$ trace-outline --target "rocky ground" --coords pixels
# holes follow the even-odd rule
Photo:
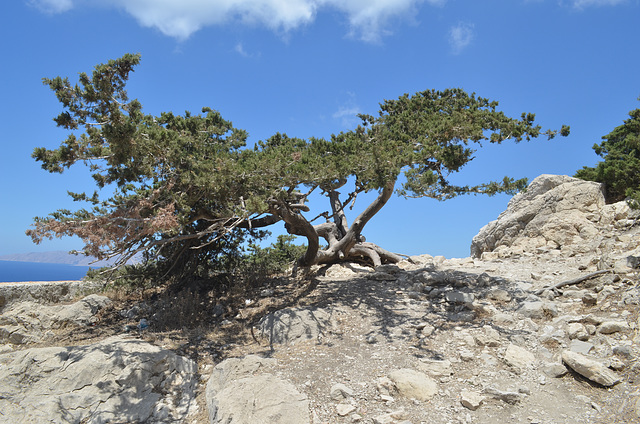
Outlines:
[[[103,293],[86,297],[78,290],[48,289],[49,296],[24,287],[0,289],[0,391],[0,422],[355,423],[640,423],[640,356],[638,269],[640,223],[624,206],[586,203],[563,209],[561,200],[576,197],[551,192],[569,181],[541,184],[540,194],[557,203],[542,221],[543,205],[528,220],[512,210],[500,219],[518,218],[519,232],[505,235],[506,226],[493,223],[482,231],[495,231],[475,241],[477,258],[451,259],[424,255],[374,269],[348,263],[323,267],[297,279],[281,278],[218,298],[194,286],[182,292],[123,296]],[[557,223],[558,210],[580,212]],[[529,190],[528,206],[537,199]]]

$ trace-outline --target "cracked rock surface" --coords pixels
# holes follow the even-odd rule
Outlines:
[[[166,423],[181,422],[195,405],[193,399],[196,363],[143,341],[116,336],[91,345],[67,347],[32,348],[0,355],[0,420],[7,423],[42,423],[46,422],[65,423]]]

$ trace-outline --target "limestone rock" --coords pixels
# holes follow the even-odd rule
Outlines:
[[[433,377],[438,377],[449,376],[453,373],[452,369],[452,365],[450,361],[446,359],[442,360],[435,360],[423,359],[418,363],[418,368],[422,371]]]
[[[336,411],[339,416],[344,416],[348,415],[356,410],[356,407],[350,404],[346,404],[343,403],[336,405]]]
[[[583,341],[588,341],[589,335],[584,325],[580,323],[576,322],[574,323],[569,323],[567,326],[567,333],[570,339],[577,339]]]
[[[453,303],[471,304],[474,301],[475,297],[473,293],[468,293],[457,291],[450,291],[446,293],[445,297],[448,302]]]
[[[567,374],[567,368],[560,363],[556,362],[548,363],[543,366],[543,370],[545,374],[551,377],[555,378],[559,378]]]
[[[48,330],[75,326],[90,325],[96,321],[95,313],[112,302],[107,297],[93,294],[69,305],[45,305],[30,301],[16,303],[5,309],[0,318],[0,342],[19,344],[33,343],[42,340]]]
[[[116,336],[87,346],[35,348],[0,355],[0,409],[4,422],[27,423],[58,422],[78,422],[94,423],[117,422],[136,422],[159,423],[183,421],[195,408],[196,364],[192,361],[143,341]]]
[[[259,332],[262,336],[267,338],[271,344],[292,344],[298,341],[316,339],[321,338],[325,331],[330,330],[334,325],[334,320],[330,311],[323,309],[311,307],[303,307],[301,308],[289,308],[280,310],[269,314],[259,321],[258,328]]]
[[[521,401],[523,397],[523,393],[512,391],[506,391],[500,390],[494,387],[488,387],[485,389],[485,393],[490,395],[496,399],[502,400],[504,402],[511,404],[515,404]]]
[[[605,321],[598,327],[598,331],[603,334],[611,334],[619,332],[625,332],[630,330],[629,325],[624,321]]]
[[[600,362],[575,352],[567,351],[562,352],[562,359],[565,364],[573,370],[584,377],[603,386],[607,387],[612,386],[621,381],[619,376],[614,372],[606,367]]]
[[[504,359],[507,364],[515,369],[519,372],[523,371],[527,368],[531,366],[535,361],[535,356],[530,352],[525,349],[511,343],[507,348],[505,354]]]
[[[0,310],[8,307],[16,303],[25,302],[32,302],[42,304],[48,304],[64,302],[68,302],[80,296],[98,291],[104,285],[98,282],[82,281],[59,281],[55,282],[21,283],[6,283],[0,285]]]
[[[265,372],[265,368],[274,363],[273,359],[262,358],[255,355],[250,355],[244,358],[231,358],[222,362],[215,367],[208,382],[206,390],[206,400],[211,424],[252,424],[257,422],[291,424],[302,424],[310,422],[309,403],[305,395],[301,393],[289,382],[281,379],[272,374]]]
[[[410,369],[401,369],[390,372],[389,379],[394,382],[399,394],[405,397],[416,399],[422,401],[427,401],[433,397],[437,392],[437,385],[435,381],[423,373]]]
[[[555,249],[572,245],[585,249],[593,238],[598,235],[598,228],[594,222],[598,220],[593,217],[605,204],[602,185],[562,175],[541,175],[533,180],[526,191],[518,194],[511,199],[506,210],[497,219],[484,226],[471,242],[471,256],[480,257],[483,252],[492,252],[504,247],[504,254],[508,256],[508,252],[534,252],[539,248]]]
[[[354,396],[354,392],[351,388],[341,383],[339,383],[332,386],[330,390],[330,395],[333,400],[339,401]]]
[[[595,346],[591,343],[575,339],[570,341],[569,350],[576,353],[583,354],[588,354],[594,347]]]
[[[461,391],[461,404],[465,407],[469,409],[474,411],[478,409],[484,401],[484,397],[480,394],[476,392],[465,390]]]
[[[544,318],[548,316],[554,317],[558,315],[557,308],[555,304],[551,302],[541,301],[528,301],[522,303],[521,307],[518,309],[518,313],[528,318],[536,319],[540,319]]]

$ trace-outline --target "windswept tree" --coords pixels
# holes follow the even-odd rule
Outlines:
[[[584,167],[574,175],[582,179],[604,183],[607,202],[612,203],[627,199],[630,206],[634,208],[640,208],[640,109],[636,109],[629,112],[629,118],[625,120],[623,124],[617,127],[608,134],[602,137],[602,143],[592,146],[598,156],[602,157],[603,161],[599,162],[593,167]]]
[[[88,166],[98,188],[110,193],[106,199],[97,193],[70,193],[74,200],[90,205],[75,211],[61,210],[35,220],[34,227],[26,232],[37,242],[45,238],[77,235],[85,242],[84,253],[100,258],[119,257],[121,262],[142,251],[170,267],[184,268],[187,264],[205,264],[254,237],[259,237],[262,230],[282,221],[289,234],[307,238],[307,252],[298,260],[301,267],[342,260],[366,260],[374,265],[396,262],[402,258],[363,238],[363,229],[396,191],[400,196],[427,197],[443,200],[467,193],[481,194],[512,193],[524,187],[527,181],[508,179],[469,186],[452,185],[449,177],[473,159],[474,144],[528,140],[543,135],[552,139],[558,132],[541,130],[529,112],[515,120],[497,109],[498,103],[458,89],[429,90],[382,102],[378,115],[360,115],[362,123],[354,130],[323,138],[300,139],[277,134],[248,148],[246,131],[236,128],[213,109],[203,108],[201,114],[176,115],[167,112],[155,117],[144,113],[141,102],[129,99],[124,86],[141,57],[129,54],[96,67],[91,76],[82,73],[74,86],[65,78],[43,79],[61,101],[64,110],[54,121],[71,133],[55,151],[37,147],[32,155],[49,172],[60,172],[80,162]],[[350,222],[345,209],[362,193],[374,191],[378,196]],[[306,203],[312,192],[322,193],[328,201],[327,210],[311,213]],[[568,135],[568,127],[561,128],[560,134]],[[401,186],[395,187],[403,173]]]

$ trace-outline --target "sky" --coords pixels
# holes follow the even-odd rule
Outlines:
[[[543,127],[559,129],[564,123],[571,126],[570,137],[481,147],[474,160],[454,176],[455,182],[468,183],[500,179],[505,176],[534,178],[542,174],[573,174],[583,166],[593,166],[599,159],[591,147],[628,117],[628,112],[639,107],[640,88],[640,0],[131,0],[17,0],[1,2],[0,78],[3,100],[0,105],[0,185],[3,201],[0,210],[0,255],[41,251],[81,249],[81,241],[71,237],[34,244],[25,234],[36,216],[45,216],[60,208],[76,209],[66,192],[94,191],[88,171],[79,164],[60,175],[46,173],[30,156],[35,147],[57,148],[67,135],[51,120],[63,110],[52,92],[40,82],[43,77],[67,76],[75,83],[79,72],[90,73],[95,65],[134,52],[143,57],[128,83],[129,96],[140,100],[147,114],[199,112],[205,105],[217,110],[237,127],[248,131],[250,145],[279,131],[295,137],[326,137],[356,127],[358,113],[376,114],[381,101],[429,89],[460,88],[500,102],[499,108],[512,117],[531,111]],[[467,196],[445,201],[393,197],[365,228],[365,236],[388,250],[409,255],[426,254],[466,258],[473,235],[505,210],[510,196],[500,195],[492,197]],[[365,207],[368,198],[363,197],[354,211]],[[273,233],[283,233],[280,225]]]

